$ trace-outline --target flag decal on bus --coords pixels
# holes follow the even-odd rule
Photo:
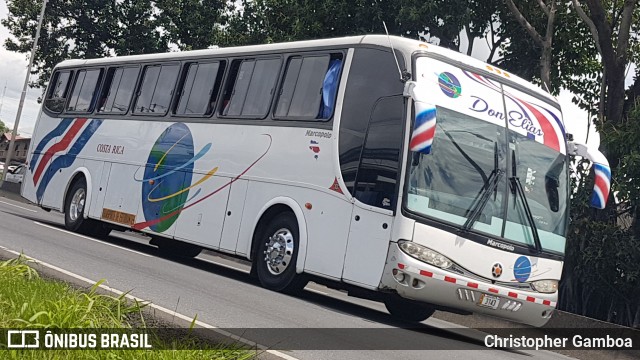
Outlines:
[[[415,101],[415,123],[410,142],[410,150],[416,152],[427,154],[431,153],[431,148],[435,134],[436,124],[436,109],[434,105],[418,101]]]
[[[334,180],[333,184],[331,185],[329,189],[339,193],[342,194],[343,194],[343,192],[337,179],[337,176]]]

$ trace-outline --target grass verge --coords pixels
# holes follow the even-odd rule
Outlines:
[[[152,349],[112,349],[108,350],[92,349],[61,349],[55,350],[35,349],[31,350],[17,349],[8,349],[4,333],[0,339],[0,358],[11,359],[178,359],[251,359],[256,357],[257,352],[241,348],[240,344],[213,345],[191,335],[188,328],[178,334],[173,330],[159,335],[155,329],[147,328],[143,312],[144,304],[129,301],[123,296],[116,297],[97,293],[97,289],[103,281],[99,282],[86,291],[78,290],[63,282],[41,278],[35,269],[29,266],[29,260],[21,256],[15,259],[0,262],[0,329],[47,329],[55,332],[59,329],[76,329],[80,332],[84,331],[91,332],[95,329],[108,329],[115,332],[137,330],[148,333]]]

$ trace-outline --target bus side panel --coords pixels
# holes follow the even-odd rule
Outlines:
[[[353,209],[352,220],[349,233],[348,246],[346,251],[343,275],[344,280],[354,282],[375,290],[379,286],[386,260],[391,231],[391,225],[393,221],[393,216],[391,212],[374,208],[356,201]]]
[[[42,176],[44,174],[51,162],[51,158],[47,154],[52,146],[58,143],[60,137],[64,132],[69,123],[57,118],[51,118],[42,112],[36,125],[30,145],[29,156],[27,166],[28,170],[25,173],[25,177],[21,191],[23,197],[32,202],[37,204],[41,204],[43,198],[38,198],[37,193],[38,186],[41,182]]]
[[[231,187],[227,207],[227,211],[222,230],[222,234],[220,244],[220,249],[224,251],[234,252],[237,246],[239,233],[242,222],[248,186],[248,180],[238,180],[231,185]]]
[[[105,198],[108,187],[108,182],[111,170],[112,162],[102,162],[103,165],[99,173],[94,173],[94,185],[93,190],[91,195],[92,197],[91,206],[89,210],[89,217],[100,219],[102,216],[102,212]]]
[[[327,275],[333,278],[340,279],[342,275],[345,259],[351,216],[353,205],[343,198],[332,196],[326,193],[316,193],[312,202],[313,208],[307,216],[307,224],[309,236],[305,266],[305,271],[321,275]]]
[[[133,180],[137,174],[141,173],[140,166],[118,163],[113,163],[110,170],[108,184],[105,190],[105,197],[102,206],[96,205],[96,207],[100,207],[100,213],[105,215],[105,220],[121,223],[126,223],[121,219],[133,218],[137,221],[140,216],[138,213],[138,209],[140,201],[140,196],[139,187],[134,185]]]
[[[251,181],[248,188],[244,213],[242,225],[238,240],[237,253],[245,255],[250,246],[252,236],[256,223],[253,219],[258,219],[260,210],[272,199],[283,196],[283,194],[292,199],[303,209],[305,218],[301,219],[306,223],[308,237],[306,254],[299,254],[299,257],[305,257],[305,271],[336,279],[341,278],[348,233],[351,204],[345,200],[327,193],[306,188],[286,186],[272,183]],[[305,208],[306,203],[311,204],[311,209]]]
[[[41,205],[44,207],[63,211],[62,206],[65,195],[65,191],[71,175],[75,169],[67,168],[59,168],[55,165],[63,160],[62,156],[53,156],[49,165],[41,181],[46,181],[49,179],[44,193],[42,197],[42,201]],[[76,164],[82,164],[82,161],[77,161]]]
[[[206,182],[207,174],[195,174],[194,172],[191,182],[184,184],[184,189],[188,189],[199,182],[203,181],[196,189],[188,192],[188,198],[194,198],[194,202],[185,201],[189,207],[188,211],[181,213],[176,223],[175,238],[197,243],[206,247],[213,248],[219,248],[229,193],[229,187],[224,185],[228,183],[232,179],[225,177],[212,177]],[[217,191],[216,195],[201,202],[196,200],[200,194],[209,194]],[[170,211],[174,209],[166,209],[166,211]]]

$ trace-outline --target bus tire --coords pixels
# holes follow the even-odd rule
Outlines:
[[[262,286],[268,289],[275,291],[289,293],[296,293],[303,289],[307,282],[305,278],[301,275],[296,274],[296,267],[299,245],[299,229],[297,220],[294,214],[289,212],[284,212],[277,215],[267,224],[262,233],[256,240],[259,241],[258,251],[255,257],[254,262],[255,271]]]
[[[180,241],[157,236],[154,236],[150,242],[150,244],[157,246],[161,256],[169,258],[183,257],[184,258],[193,258],[200,254],[202,250],[202,248],[198,246],[186,243]]]
[[[94,230],[95,224],[92,224],[91,220],[84,217],[84,212],[87,196],[87,190],[86,181],[83,177],[75,181],[74,181],[66,196],[64,214],[65,212],[65,228],[71,231],[89,235],[92,235],[92,230]]]
[[[401,298],[391,298],[385,300],[384,303],[386,308],[391,315],[402,320],[410,322],[420,322],[429,318],[435,311],[435,309],[427,305],[421,304]]]
[[[89,219],[85,219],[85,222],[87,222],[91,225],[89,230],[88,228],[87,233],[87,234],[97,238],[106,238],[110,233],[112,229],[112,228],[105,224],[99,221]]]

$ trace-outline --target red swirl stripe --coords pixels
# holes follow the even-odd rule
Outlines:
[[[541,127],[544,134],[543,137],[545,145],[546,145],[557,151],[560,151],[560,147],[558,137],[556,131],[551,124],[547,118],[539,111],[534,107],[528,103],[524,101],[518,99],[529,111],[533,113]]]
[[[76,120],[68,131],[59,142],[53,145],[47,150],[46,150],[44,155],[40,161],[34,175],[33,179],[34,185],[37,184],[45,168],[52,156],[59,152],[64,151],[70,145],[72,140],[74,139],[78,132],[82,129],[86,122],[88,118],[78,118]]]

